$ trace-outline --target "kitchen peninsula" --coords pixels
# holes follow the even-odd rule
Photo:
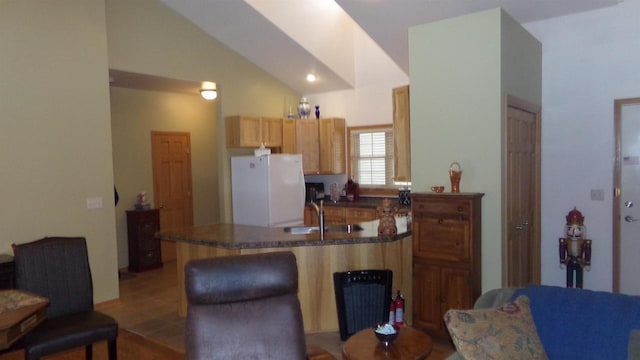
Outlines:
[[[406,319],[411,319],[411,225],[407,226],[407,217],[397,217],[398,235],[378,238],[377,230],[378,220],[357,223],[362,227],[362,231],[346,232],[326,232],[322,241],[318,233],[306,234],[294,234],[285,232],[283,228],[274,228],[228,224],[215,224],[162,231],[155,235],[159,239],[176,241],[178,276],[179,304],[179,314],[185,317],[187,307],[184,283],[184,266],[189,260],[223,256],[284,251],[290,251],[296,255],[299,275],[299,295],[306,332],[338,331],[338,324],[333,283],[333,273],[352,270],[375,269],[389,269],[393,271],[393,291],[401,290],[407,300],[406,310],[407,314]]]

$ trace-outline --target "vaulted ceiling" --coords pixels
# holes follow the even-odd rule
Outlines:
[[[352,88],[356,86],[355,55],[355,33],[363,31],[381,48],[380,56],[389,56],[405,74],[409,74],[408,27],[484,10],[501,7],[519,22],[523,23],[597,9],[615,5],[625,0],[283,0],[160,0],[165,4],[211,35],[284,83],[303,94],[311,94]],[[314,73],[318,80],[311,84],[305,79],[307,73]]]

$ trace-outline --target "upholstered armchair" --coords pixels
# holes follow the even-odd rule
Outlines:
[[[336,359],[331,355],[316,346],[306,347],[302,315],[299,300],[297,296],[298,282],[298,274],[295,256],[290,251],[261,254],[220,257],[207,259],[193,260],[185,265],[185,288],[188,302],[186,328],[186,360],[249,359]]]

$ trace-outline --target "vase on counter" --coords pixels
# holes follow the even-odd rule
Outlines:
[[[462,172],[461,168],[459,163],[455,162],[454,162],[450,164],[449,172],[451,184],[451,192],[454,193],[459,193],[460,191],[460,187],[459,189]]]
[[[310,114],[310,106],[306,97],[302,97],[298,105],[298,113],[300,118],[303,119],[308,119],[308,118]]]

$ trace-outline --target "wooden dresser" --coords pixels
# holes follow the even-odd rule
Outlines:
[[[483,193],[461,193],[457,194],[445,193],[412,193],[413,241],[413,326],[424,329],[434,336],[445,338],[449,336],[442,317],[449,308],[470,309],[481,292],[481,200]]]
[[[160,240],[153,237],[160,230],[159,209],[150,209],[152,210],[132,211],[127,211],[128,242],[129,260],[129,271],[138,272],[157,268],[162,266],[161,249]]]

